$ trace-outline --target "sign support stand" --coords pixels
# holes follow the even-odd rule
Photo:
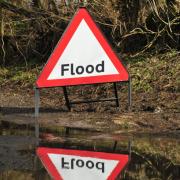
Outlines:
[[[82,101],[74,101],[70,102],[68,95],[67,88],[66,86],[63,86],[63,91],[66,103],[66,105],[69,111],[71,111],[72,106],[70,105],[77,104],[88,103],[99,102],[110,101],[114,101],[116,102],[116,106],[118,107],[120,106],[119,101],[118,91],[117,86],[117,82],[114,82],[113,84],[115,97],[114,98],[98,99]],[[35,87],[35,117],[38,117],[39,115],[40,99],[40,95],[39,88]],[[132,96],[131,98],[132,92],[131,81],[130,77],[128,81],[127,80],[128,86],[128,108],[129,112],[131,110],[132,102]]]
[[[113,82],[115,94],[116,102],[116,106],[119,107],[119,101],[117,89],[117,86],[116,81],[114,84]]]
[[[71,111],[71,107],[70,102],[68,96],[67,90],[66,86],[63,86],[63,90],[66,103],[66,105],[69,111]]]
[[[128,151],[129,157],[131,157],[132,147],[132,143],[130,139],[128,142]],[[114,152],[115,152],[117,147],[118,141],[116,140],[115,139],[114,144],[112,150]]]
[[[128,145],[129,157],[131,158],[132,147],[132,143],[131,140],[129,140]]]
[[[35,117],[38,117],[39,115],[39,111],[40,101],[40,97],[39,88],[35,87]]]
[[[36,146],[39,146],[39,122],[37,116],[35,119],[35,134],[36,142]]]
[[[129,78],[128,85],[128,110],[130,111],[131,110],[132,102],[132,91],[131,82],[131,78]]]
[[[74,104],[90,103],[97,102],[112,101],[116,101],[116,106],[119,107],[119,100],[117,88],[117,83],[115,82],[113,83],[115,98],[98,99],[96,100],[95,98],[95,100],[79,101],[74,101],[70,102],[68,95],[66,86],[63,86],[63,90],[66,103],[66,105],[69,111],[71,110],[71,105]]]

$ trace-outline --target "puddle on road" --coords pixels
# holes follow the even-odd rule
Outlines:
[[[3,129],[1,126],[0,131],[0,180],[49,180],[51,179],[39,160],[35,154],[36,146],[38,142],[40,146],[73,149],[84,150],[120,153],[129,153],[128,144],[131,140],[132,147],[131,160],[127,168],[121,173],[121,179],[125,180],[166,179],[178,180],[180,176],[180,141],[177,137],[159,136],[153,136],[141,134],[137,136],[127,135],[118,135],[104,134],[97,132],[69,129],[62,128],[61,131],[52,133],[52,132],[41,131],[40,136],[40,140],[38,141],[33,130],[28,128],[24,129]]]

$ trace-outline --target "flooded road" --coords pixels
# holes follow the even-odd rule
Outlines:
[[[42,179],[47,180],[51,179],[41,163],[35,153],[37,146],[49,147],[84,150],[108,152],[114,153],[131,154],[131,160],[128,166],[121,174],[119,179],[128,180],[164,179],[180,180],[180,139],[171,135],[156,135],[138,134],[134,135],[126,134],[103,134],[102,132],[94,131],[89,131],[86,129],[63,128],[57,132],[48,132],[44,129],[40,128],[39,138],[35,138],[35,131],[31,128],[9,128],[1,127],[0,132],[0,180],[40,180]],[[131,143],[131,149],[129,148]]]

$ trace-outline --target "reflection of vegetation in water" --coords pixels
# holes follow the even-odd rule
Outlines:
[[[45,169],[41,169],[43,170],[36,172],[35,170],[34,172],[32,171],[33,172],[22,170],[24,171],[12,170],[7,171],[3,172],[0,172],[0,180],[51,180],[50,176],[46,173]]]
[[[133,144],[134,144],[133,149],[132,158],[127,171],[123,174],[123,179],[139,180],[150,179],[167,179],[178,180],[178,177],[180,177],[180,158],[179,154],[180,150],[180,146],[178,141],[177,139],[167,138],[149,138],[151,139],[145,138],[136,138],[138,139],[134,139]]]
[[[24,179],[29,180],[33,180],[32,174],[28,172],[24,171],[10,170],[5,172],[0,172],[0,180],[2,177],[2,180],[4,179],[6,180],[7,178],[7,180],[11,179],[26,180]]]
[[[142,153],[150,153],[155,155],[162,156],[166,157],[167,159],[171,159],[173,163],[178,164],[180,163],[180,154],[179,156],[180,149],[180,145],[179,140],[178,140],[174,138],[166,138],[161,137],[161,138],[156,137],[152,137],[148,139],[147,138],[143,138],[139,140],[140,139],[134,139],[135,148],[134,146],[134,148],[137,152]]]
[[[135,179],[139,180],[148,179],[174,179],[172,180],[178,179],[179,173],[179,166],[172,163],[171,161],[160,155],[150,154],[140,154],[136,152],[137,153],[133,152],[135,153],[132,153],[132,159],[128,169],[129,170],[124,173],[123,179]]]

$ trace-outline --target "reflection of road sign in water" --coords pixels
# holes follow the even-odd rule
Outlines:
[[[107,82],[128,81],[129,76],[127,71],[111,48],[106,40],[102,34],[85,8],[80,8],[72,20],[65,32],[48,61],[38,79],[36,83],[38,88],[43,87],[61,86],[83,84],[89,84],[96,83]]]
[[[37,154],[53,179],[58,180],[62,180],[60,179],[67,180],[106,180],[106,179],[110,180],[114,180],[119,174],[121,172],[128,162],[128,155],[115,154],[98,152],[85,151],[75,150],[71,150],[47,148],[38,148],[37,150]]]

